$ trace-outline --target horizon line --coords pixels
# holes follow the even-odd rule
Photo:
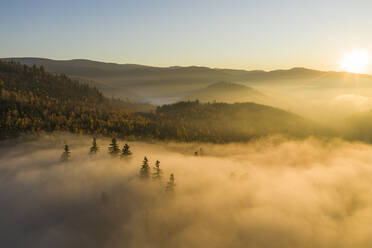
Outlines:
[[[258,69],[251,69],[233,68],[229,68],[213,67],[197,65],[180,65],[158,66],[151,65],[136,63],[126,63],[110,62],[101,60],[85,59],[81,58],[61,59],[57,59],[42,57],[35,57],[29,56],[31,57],[4,57],[0,58],[0,60],[23,59],[38,59],[56,61],[62,62],[73,61],[87,61],[99,63],[119,65],[133,65],[146,67],[157,68],[177,68],[175,67],[184,68],[190,68],[194,67],[201,68],[205,68],[215,70],[231,70],[251,72],[257,71],[258,72],[266,72],[266,73],[278,71],[288,71],[298,69],[306,69],[304,70],[323,72],[330,73],[334,72],[335,73],[341,73],[361,75],[372,76],[372,74],[364,73],[350,72],[342,70],[339,71],[335,70],[325,70],[317,69],[301,66],[290,67],[286,69],[281,68],[277,69],[270,70]]]

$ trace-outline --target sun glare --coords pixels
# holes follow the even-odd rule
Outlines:
[[[361,73],[365,72],[370,61],[370,57],[368,53],[365,51],[354,51],[345,55],[342,61],[341,66],[342,64],[342,69],[353,73]]]

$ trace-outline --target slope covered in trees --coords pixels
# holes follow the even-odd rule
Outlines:
[[[3,138],[15,136],[21,133],[33,133],[41,131],[67,131],[75,133],[102,135],[124,137],[150,138],[189,141],[225,142],[234,141],[246,141],[256,137],[279,134],[296,137],[302,137],[314,134],[319,134],[320,129],[315,125],[300,117],[282,110],[252,103],[234,104],[224,104],[220,103],[208,104],[202,104],[197,101],[180,103],[158,107],[155,112],[148,113],[142,112],[132,112],[138,105],[106,98],[98,90],[74,81],[63,75],[53,75],[47,72],[42,68],[24,66],[20,64],[0,61],[0,136]]]
[[[194,100],[192,101],[198,100],[202,102],[215,102],[213,101],[229,103],[244,102],[261,102],[267,98],[265,95],[251,87],[239,84],[226,82],[219,82],[207,86],[201,89],[196,90],[183,98],[186,100]]]
[[[20,133],[27,133],[41,131],[68,131],[78,133],[97,133],[107,135],[120,131],[124,133],[129,132],[136,134],[142,134],[146,123],[141,116],[130,115],[132,111],[144,109],[142,104],[139,105],[118,100],[105,98],[98,90],[74,81],[63,75],[53,75],[44,71],[43,67],[37,68],[36,66],[30,67],[17,64],[0,61],[0,114],[1,118],[0,125],[0,136],[4,138],[16,135]]]
[[[157,107],[156,114],[151,116],[160,127],[160,138],[176,137],[181,140],[188,141],[210,141],[210,139],[217,142],[236,141],[246,141],[258,137],[279,134],[292,137],[303,137],[322,133],[322,128],[309,121],[298,116],[282,110],[254,103],[237,103],[233,104],[221,103],[210,103],[202,104],[197,101],[192,102],[181,102],[174,104]]]

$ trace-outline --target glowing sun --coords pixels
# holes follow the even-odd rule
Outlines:
[[[365,51],[358,50],[360,51],[354,51],[349,53],[345,55],[341,63],[342,69],[347,71],[350,72],[357,73],[361,73],[365,72],[370,61],[370,57],[368,53]]]

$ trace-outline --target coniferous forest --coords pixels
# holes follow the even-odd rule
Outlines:
[[[113,136],[122,138],[133,137],[140,139],[151,139],[189,141],[198,141],[220,143],[235,141],[245,141],[275,134],[298,138],[314,135],[322,135],[325,129],[297,115],[275,108],[253,103],[238,103],[234,104],[220,103],[201,103],[197,101],[189,101],[149,108],[149,104],[127,102],[106,97],[97,89],[73,80],[64,75],[54,75],[45,71],[43,67],[28,66],[13,62],[0,61],[0,134],[0,138],[14,137],[20,134],[32,134],[42,131],[47,132],[64,131],[81,134]]]

